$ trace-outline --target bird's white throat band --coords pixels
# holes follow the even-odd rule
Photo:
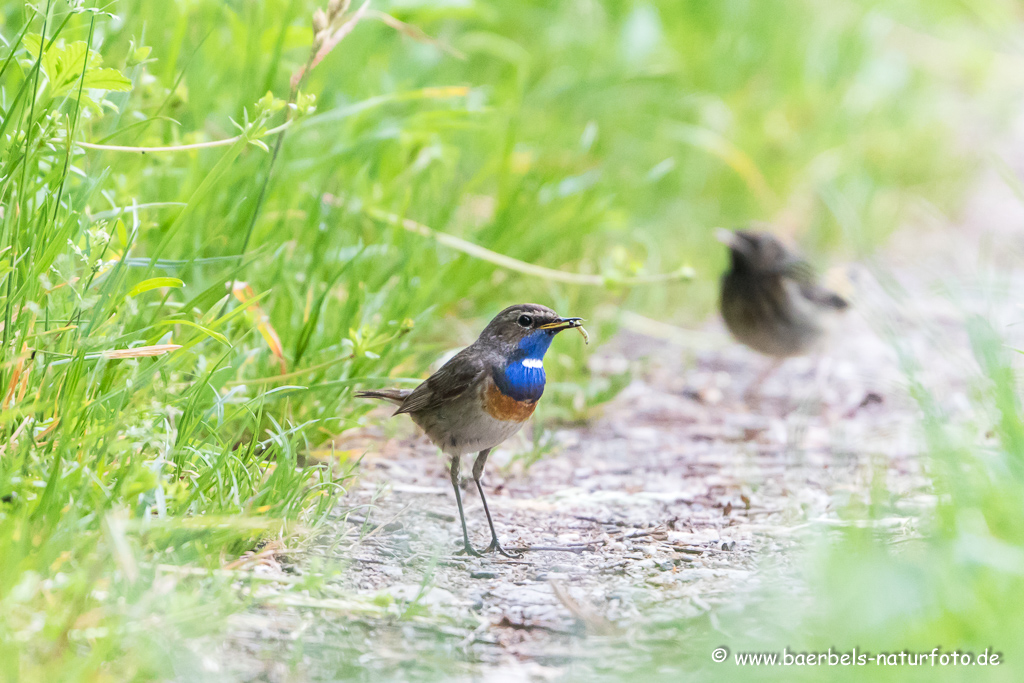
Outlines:
[[[543,368],[543,362],[541,359],[531,358],[524,358],[521,362],[524,367],[529,368],[535,369],[539,369]]]

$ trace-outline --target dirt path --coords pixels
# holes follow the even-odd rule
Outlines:
[[[531,550],[521,560],[454,558],[460,533],[443,459],[408,425],[387,439],[381,420],[348,437],[343,447],[368,449],[359,480],[343,502],[356,509],[298,557],[289,575],[322,576],[315,599],[276,599],[269,588],[261,607],[239,617],[228,651],[246,653],[230,667],[252,680],[286,680],[348,675],[374,680],[385,673],[400,679],[437,674],[476,680],[547,680],[587,664],[595,644],[583,635],[619,634],[663,620],[715,614],[758,586],[765,566],[785,565],[809,533],[842,523],[841,510],[866,498],[873,475],[882,470],[899,514],[882,522],[902,533],[914,534],[916,517],[931,504],[931,495],[919,461],[916,411],[903,390],[907,381],[895,348],[929,360],[920,377],[949,410],[965,415],[973,369],[963,319],[976,310],[1011,323],[1022,313],[1005,295],[1024,284],[1021,206],[995,177],[985,177],[961,225],[927,225],[898,234],[880,260],[856,270],[857,308],[841,322],[827,358],[791,360],[763,386],[763,400],[751,407],[738,398],[765,361],[729,341],[719,322],[689,332],[630,317],[623,333],[594,356],[597,370],[632,366],[636,379],[590,426],[558,430],[556,451],[524,472],[508,460],[523,443],[514,441],[492,454],[485,481],[499,533],[507,546],[558,547],[564,550]],[[488,540],[483,512],[474,490],[466,488],[471,535],[478,547]],[[298,665],[291,673],[280,663],[283,648]],[[993,255],[984,248],[995,235],[1001,246]]]

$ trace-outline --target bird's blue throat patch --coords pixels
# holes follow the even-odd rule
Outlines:
[[[546,377],[543,365],[543,358],[550,345],[554,335],[551,331],[538,330],[521,340],[516,350],[512,353],[504,367],[495,372],[494,380],[502,394],[520,401],[535,401],[541,398],[545,387]]]

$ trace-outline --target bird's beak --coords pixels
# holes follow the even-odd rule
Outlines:
[[[738,236],[734,232],[724,228],[716,228],[714,233],[716,240],[731,248],[737,248],[740,240]]]
[[[725,245],[734,252],[737,252],[749,258],[753,258],[752,246],[748,240],[741,234],[724,228],[717,228],[714,233],[717,240]]]
[[[539,326],[538,329],[559,331],[582,326],[583,319],[576,317],[570,317],[568,318],[560,318],[556,321]]]

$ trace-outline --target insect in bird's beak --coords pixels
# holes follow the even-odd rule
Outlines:
[[[569,318],[560,318],[556,321],[539,326],[538,329],[553,330],[559,331],[572,328],[578,329],[584,338],[585,343],[589,344],[589,335],[582,326],[583,318],[571,317]]]

